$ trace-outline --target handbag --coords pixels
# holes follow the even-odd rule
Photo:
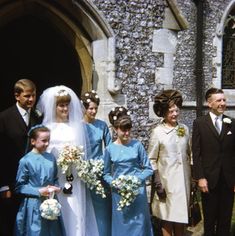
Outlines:
[[[190,197],[189,214],[188,226],[191,227],[195,227],[202,219],[201,211],[199,202],[197,194],[197,188],[195,187],[191,189]]]

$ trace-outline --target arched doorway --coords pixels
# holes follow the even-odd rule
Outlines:
[[[69,0],[57,1],[31,0],[18,1],[4,0],[4,4],[0,5],[0,61],[1,63],[0,92],[5,101],[0,103],[0,111],[12,104],[14,101],[12,88],[15,82],[20,76],[27,77],[35,81],[38,88],[38,96],[46,87],[57,84],[62,83],[73,88],[78,95],[82,92],[92,89],[96,89],[101,99],[98,116],[103,119],[107,119],[107,113],[115,104],[125,105],[125,96],[120,93],[121,87],[120,81],[115,76],[115,35],[108,23],[100,13],[92,2],[85,0],[77,0],[73,1]],[[16,70],[19,66],[23,67],[22,62],[13,53],[25,54],[25,51],[21,48],[23,44],[28,50],[28,54],[24,57],[27,70],[25,75],[21,70]],[[49,63],[50,67],[44,65]],[[19,35],[24,38],[22,40]],[[14,64],[16,68],[12,68]]]
[[[10,22],[2,28],[0,30],[0,63],[1,67],[0,74],[0,95],[6,99],[1,99],[0,106],[0,110],[2,110],[14,103],[13,90],[13,86],[16,81],[21,78],[28,78],[32,80],[36,83],[38,90],[38,96],[45,88],[56,85],[63,84],[72,88],[77,94],[79,97],[82,87],[82,80],[80,66],[78,56],[74,48],[66,39],[63,35],[49,24],[43,21],[43,20],[31,15],[25,15]]]

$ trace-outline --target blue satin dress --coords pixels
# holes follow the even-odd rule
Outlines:
[[[105,147],[112,142],[111,137],[108,126],[103,120],[96,119],[91,123],[86,123],[86,126],[89,139],[88,158],[91,159],[103,159],[103,147]],[[103,185],[105,186],[106,198],[102,198],[101,196],[96,194],[92,189],[91,195],[94,208],[98,227],[99,235],[102,236],[111,236],[111,198],[110,189],[108,185],[103,180]]]
[[[62,218],[60,217],[56,220],[47,220],[41,217],[39,208],[41,204],[46,198],[40,196],[39,189],[48,185],[54,185],[58,186],[57,177],[57,167],[56,162],[54,156],[46,152],[42,154],[32,152],[28,152],[20,161],[16,179],[16,192],[22,196],[22,201],[19,210],[17,214],[16,219],[15,235],[18,236],[64,236],[65,234]]]
[[[106,148],[104,157],[105,161],[104,176],[105,181],[111,185],[112,180],[116,179],[119,175],[133,175],[139,178],[142,184],[140,188],[140,192],[137,196],[133,203],[129,206],[124,207],[121,211],[117,210],[118,205],[120,198],[120,196],[114,188],[112,191],[112,236],[128,235],[131,236],[151,236],[153,235],[148,204],[145,184],[145,180],[150,177],[153,173],[153,171],[149,161],[149,159],[143,146],[139,141],[133,139],[129,143],[125,145],[113,143]]]

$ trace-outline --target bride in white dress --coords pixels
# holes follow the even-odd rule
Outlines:
[[[57,159],[58,155],[65,145],[75,145],[77,146],[82,145],[86,152],[86,134],[84,130],[84,125],[82,121],[83,117],[83,107],[80,101],[74,92],[69,88],[65,86],[57,86],[46,89],[40,97],[37,107],[43,114],[43,124],[47,126],[51,131],[50,144],[47,151],[53,153]],[[85,185],[77,176],[73,169],[72,172],[74,179],[72,182],[73,189],[72,190],[72,194],[65,194],[62,190],[58,197],[62,207],[62,215],[67,236],[99,236],[96,222],[95,215],[91,199]],[[66,181],[66,176],[62,174],[60,168],[58,171],[59,185],[63,188]]]

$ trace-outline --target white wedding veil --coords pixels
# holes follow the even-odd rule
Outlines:
[[[37,105],[37,109],[43,114],[43,124],[49,124],[55,122],[56,122],[56,94],[58,94],[58,92],[63,90],[67,92],[71,96],[71,100],[69,106],[69,118],[68,125],[73,128],[74,132],[76,136],[76,145],[81,145],[85,148],[83,149],[86,150],[86,143],[88,140],[86,137],[85,127],[83,122],[84,108],[82,104],[77,96],[73,90],[63,85],[59,85],[61,86],[57,86],[51,87],[45,90],[44,91],[40,97]],[[84,158],[86,159],[86,154]]]
[[[67,124],[72,128],[75,135],[75,144],[84,146],[84,151],[86,154],[87,146],[86,142],[89,140],[86,136],[87,135],[85,125],[83,121],[83,117],[85,109],[77,96],[73,90],[63,85],[48,88],[44,91],[40,97],[37,105],[37,109],[43,114],[43,121],[42,123],[46,126],[56,122],[56,95],[58,96],[58,91],[64,91],[71,96],[71,100],[69,104],[69,119]],[[98,236],[98,230],[93,206],[89,191],[83,182],[78,180],[74,179],[79,186],[80,191],[76,195],[79,204],[82,212],[76,213],[81,215],[83,219],[83,224],[79,226],[79,230],[76,228],[76,234],[67,236],[94,236]],[[84,155],[84,159],[88,159],[86,155]],[[74,228],[75,226],[70,225]]]

